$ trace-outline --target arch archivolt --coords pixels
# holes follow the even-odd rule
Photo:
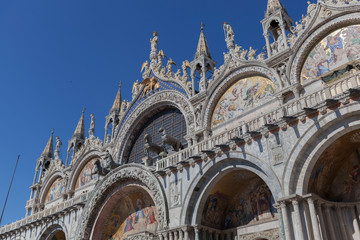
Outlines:
[[[180,219],[181,224],[188,225],[201,224],[201,212],[204,206],[205,202],[204,198],[208,195],[219,180],[228,173],[238,170],[246,170],[255,174],[265,182],[269,188],[275,200],[280,198],[283,196],[281,189],[280,182],[275,173],[268,164],[250,154],[246,153],[246,160],[243,159],[244,153],[239,151],[234,151],[223,155],[205,163],[202,168],[194,177],[185,194],[183,206],[181,210]]]
[[[312,50],[315,45],[325,37],[332,32],[343,27],[351,25],[360,24],[360,17],[358,13],[348,13],[350,14],[340,16],[333,19],[325,23],[316,29],[308,32],[306,38],[303,37],[304,41],[300,44],[299,44],[297,49],[294,49],[295,54],[293,54],[289,62],[293,64],[288,66],[290,74],[290,79],[291,83],[300,83],[300,76],[303,65],[308,55]]]
[[[277,73],[272,69],[267,68],[262,66],[246,66],[248,67],[243,67],[236,70],[230,74],[224,79],[222,78],[218,81],[212,84],[210,91],[210,98],[207,98],[204,104],[203,111],[204,127],[211,128],[211,120],[213,112],[218,102],[224,93],[235,83],[241,79],[244,78],[256,76],[261,76],[267,78],[274,83],[277,92],[280,90],[280,79]]]
[[[66,226],[64,222],[58,219],[57,220],[48,222],[49,223],[45,224],[40,231],[40,232],[37,239],[40,240],[50,240],[53,235],[54,234],[58,231],[60,231],[64,232],[66,239],[68,239],[70,238],[69,233]]]
[[[358,102],[353,102],[335,111],[332,111],[322,117],[316,122],[309,127],[307,129],[301,136],[297,143],[294,144],[295,147],[291,151],[282,175],[282,180],[283,191],[285,195],[297,194],[300,195],[306,194],[311,172],[322,152],[328,147],[337,139],[347,133],[360,128],[360,121],[359,117],[360,111],[360,107]]]
[[[178,108],[184,116],[187,127],[187,133],[188,135],[195,130],[195,119],[194,110],[192,105],[186,97],[182,94],[176,91],[170,90],[166,90],[164,91],[158,92],[149,97],[145,100],[133,111],[129,117],[123,124],[122,128],[117,134],[115,142],[114,151],[115,151],[113,155],[120,163],[120,159],[121,159],[127,144],[129,144],[129,137],[133,134],[131,134],[140,123],[142,119],[149,115],[153,115],[153,111],[162,107],[166,108],[167,106],[172,107]]]
[[[106,203],[110,196],[127,184],[141,184],[151,195],[155,204],[158,216],[158,230],[163,230],[167,228],[168,224],[168,210],[166,198],[163,188],[156,177],[144,166],[137,164],[126,164],[115,169],[103,178],[98,184],[89,200],[87,202],[78,225],[76,233],[77,235],[75,239],[90,239],[92,230],[102,208]]]

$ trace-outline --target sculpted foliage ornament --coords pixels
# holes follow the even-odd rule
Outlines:
[[[109,173],[106,177],[99,182],[95,191],[86,204],[78,226],[76,239],[89,239],[90,237],[91,230],[100,211],[107,198],[108,194],[122,186],[123,184],[130,183],[142,183],[151,193],[157,210],[158,218],[158,231],[167,229],[168,225],[168,212],[165,195],[161,186],[156,177],[143,166],[136,164],[128,164],[118,168]]]

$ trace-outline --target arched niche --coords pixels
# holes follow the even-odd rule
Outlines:
[[[95,224],[92,236],[93,239],[123,239],[130,235],[142,234],[146,233],[149,235],[156,235],[158,223],[158,218],[155,204],[149,192],[140,185],[130,184],[123,187],[109,198],[101,210]]]
[[[317,79],[322,79],[326,84],[336,80],[340,76],[344,76],[344,74],[349,74],[351,69],[356,68],[359,64],[358,60],[360,59],[360,25],[351,25],[349,26],[343,27],[336,30],[327,35],[323,38],[315,45],[307,56],[301,70],[300,78],[302,83]]]
[[[240,115],[247,110],[255,108],[261,105],[268,100],[274,95],[276,91],[276,87],[274,83],[269,79],[263,76],[257,75],[241,78],[228,87],[227,89],[221,96],[214,107],[211,119],[211,127],[215,126],[228,121],[235,118]]]
[[[144,148],[144,137],[147,133],[152,137],[152,142],[162,147],[161,133],[159,131],[160,128],[165,128],[167,133],[172,136],[179,140],[185,148],[187,143],[184,138],[187,134],[187,130],[186,123],[185,119],[181,111],[174,107],[168,106],[166,107],[157,109],[150,114],[143,118],[141,122],[135,127],[132,134],[133,138],[128,148],[128,152],[126,155],[128,159],[127,162],[130,163],[142,163],[142,158],[146,156]]]
[[[326,200],[340,202],[353,202],[360,201],[360,130],[356,130],[345,134],[337,139],[323,151],[317,160],[311,173],[308,188],[308,193],[315,193]]]
[[[103,160],[99,157],[95,156],[93,156],[85,162],[86,163],[82,166],[81,170],[79,170],[77,176],[76,174],[76,179],[74,183],[74,191],[85,187],[91,184],[96,182],[98,179],[98,174],[95,174],[96,167],[94,163],[96,160],[100,160],[101,164]]]
[[[277,216],[276,209],[273,207],[274,201],[271,191],[264,181],[254,173],[247,170],[242,170],[238,169],[230,172],[225,175],[215,179],[215,183],[212,184],[210,192],[204,196],[204,203],[201,213],[201,225],[221,230],[225,230],[242,226],[261,223],[273,219]]]
[[[54,201],[61,198],[63,193],[65,193],[65,182],[63,178],[59,176],[53,180],[45,195],[44,194],[45,198],[43,200],[44,204]]]

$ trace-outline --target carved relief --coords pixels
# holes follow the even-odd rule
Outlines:
[[[284,157],[283,152],[282,146],[280,142],[279,143],[277,139],[274,134],[268,137],[269,146],[272,156],[272,164],[275,165],[276,165],[283,162]]]
[[[241,235],[240,234],[239,239],[247,240],[262,239],[275,240],[279,240],[280,238],[280,236],[279,229],[273,229],[271,230],[270,230],[262,232],[258,232],[250,234],[243,236],[245,235]]]
[[[181,205],[182,189],[182,181],[181,179],[176,182],[174,182],[170,183],[169,194],[170,203],[170,207],[176,207],[180,205]]]

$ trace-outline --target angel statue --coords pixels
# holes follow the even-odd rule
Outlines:
[[[146,61],[142,64],[141,72],[144,72],[142,76],[143,78],[144,79],[150,76],[150,70],[151,72],[150,68],[149,63],[150,62]]]
[[[140,86],[138,80],[135,81],[137,82],[134,82],[132,89],[132,100],[134,100],[134,99],[138,94],[140,90]]]
[[[228,49],[230,50],[235,48],[234,37],[234,32],[232,28],[228,23],[224,22],[223,25],[224,32],[225,36],[225,40],[227,44]]]
[[[172,69],[172,65],[176,65],[174,66],[177,67],[176,63],[170,58],[169,59],[166,66],[167,71],[166,76],[168,77],[172,77],[172,72],[173,74]]]
[[[183,74],[182,79],[183,83],[186,83],[188,81],[189,77],[187,70],[187,68],[191,68],[190,65],[189,61],[187,60],[185,60],[184,62],[183,60],[182,67]]]
[[[154,38],[150,39],[151,45],[151,52],[155,52],[155,53],[157,52],[158,38],[158,34],[155,30],[153,33],[153,37]]]
[[[158,89],[160,88],[160,84],[159,83],[155,77],[150,78],[152,79],[148,78],[145,79],[140,83],[145,86],[143,90],[143,95],[147,96],[149,92],[153,92],[155,90],[153,89]]]
[[[255,57],[257,50],[255,50],[251,47],[250,47],[248,55],[248,60],[255,60]]]

